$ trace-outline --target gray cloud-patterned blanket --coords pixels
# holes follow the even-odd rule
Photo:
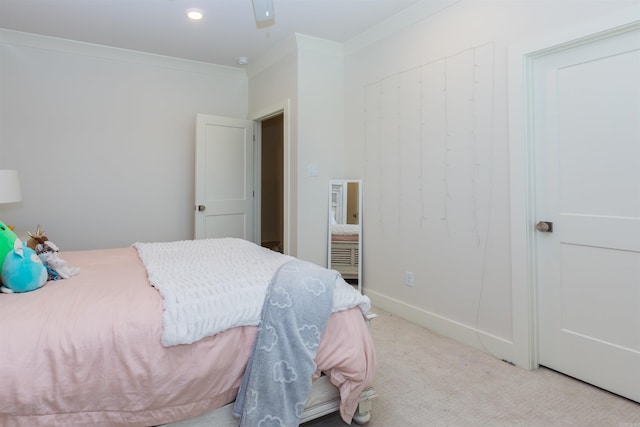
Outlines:
[[[260,322],[253,352],[249,361],[234,407],[234,415],[240,419],[240,427],[298,427],[312,383],[312,376],[316,370],[315,357],[320,340],[332,310],[334,285],[338,273],[301,260],[292,260],[282,265],[270,282],[262,309]]]

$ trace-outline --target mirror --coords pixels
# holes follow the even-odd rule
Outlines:
[[[362,271],[361,267],[362,253],[361,249],[362,239],[362,180],[331,180],[329,188],[328,268],[337,270],[347,282],[362,291]]]

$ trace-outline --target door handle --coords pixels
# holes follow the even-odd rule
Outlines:
[[[204,205],[198,205],[197,208],[198,211],[202,212],[206,210],[206,206]]]
[[[537,231],[544,232],[549,232],[549,233],[553,232],[553,222],[547,221],[539,221],[536,225],[535,227]]]

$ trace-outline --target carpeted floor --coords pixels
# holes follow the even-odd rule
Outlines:
[[[379,395],[373,401],[372,418],[368,427],[485,426],[507,426],[550,427],[554,426],[587,427],[640,427],[640,404],[630,401],[545,368],[529,371],[510,365],[480,351],[438,336],[425,329],[378,309],[373,309],[380,316],[371,322],[379,364],[375,387]],[[346,425],[336,413],[305,424],[304,427],[337,427]]]

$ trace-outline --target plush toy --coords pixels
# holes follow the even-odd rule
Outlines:
[[[37,228],[35,235],[30,232],[27,233],[30,237],[27,242],[27,246],[38,253],[37,246],[40,245],[44,245],[48,240],[48,239],[44,232],[40,229],[40,225],[38,223]]]
[[[52,242],[48,238],[38,225],[35,234],[28,232],[30,238],[27,243],[28,247],[34,250],[47,270],[48,276],[48,280],[52,280],[67,279],[75,275],[80,271],[77,267],[72,268],[68,267],[66,262],[58,257],[59,248]]]
[[[50,276],[53,272],[54,277],[56,276],[62,279],[68,279],[75,275],[79,273],[79,267],[68,267],[66,261],[59,258],[57,251],[50,253],[49,254],[46,259],[45,265],[49,271]]]
[[[44,263],[46,258],[50,253],[59,252],[59,248],[51,241],[47,240],[42,244],[37,244],[35,248],[33,248],[36,253],[41,259]]]
[[[7,293],[19,293],[32,291],[41,287],[46,283],[48,275],[45,267],[35,252],[19,239],[15,239],[14,248],[6,257],[2,266],[2,276],[3,286],[0,287],[0,291]]]
[[[0,267],[1,267],[8,253],[10,253],[14,248],[14,243],[18,238],[16,234],[6,225],[0,222]],[[0,282],[2,276],[0,271]]]

